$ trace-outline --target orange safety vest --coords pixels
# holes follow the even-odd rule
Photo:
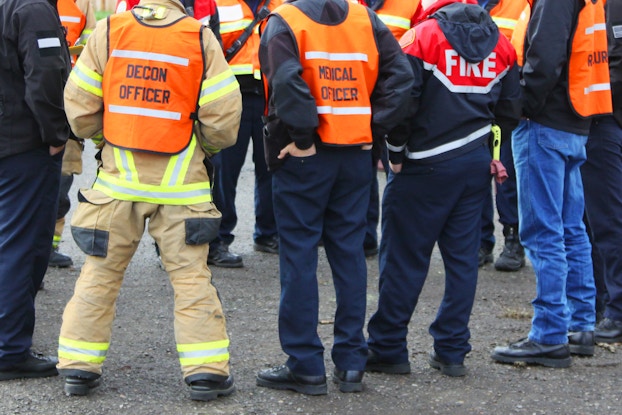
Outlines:
[[[319,119],[318,134],[322,142],[329,145],[342,146],[372,144],[371,125],[371,105],[370,98],[378,77],[379,56],[368,11],[365,7],[357,4],[347,3],[349,9],[346,19],[338,25],[323,25],[315,22],[293,5],[284,4],[273,12],[282,17],[296,38],[301,63],[303,70],[301,77],[307,83],[316,102]],[[344,36],[344,32],[357,35]]]
[[[86,25],[86,17],[76,4],[75,0],[58,0],[57,4],[57,8],[61,22],[66,31],[66,39],[69,46],[74,46],[82,33]]]
[[[385,0],[381,7],[375,11],[380,19],[391,31],[398,41],[401,37],[412,25],[412,20],[420,6],[420,0]]]
[[[204,55],[201,43],[203,25],[193,18],[185,17],[169,25],[157,27],[145,25],[139,22],[132,12],[110,15],[108,29],[109,59],[104,70],[102,85],[104,106],[103,129],[104,139],[112,145],[125,149],[163,154],[176,154],[187,148],[192,136],[201,85],[204,75]],[[164,36],[158,36],[158,42],[154,42],[154,31],[165,31]]]
[[[522,67],[524,62],[524,44],[530,17],[531,11],[531,6],[527,4],[520,15],[513,33],[512,32],[511,42],[515,49],[517,54],[517,64]]]
[[[244,30],[254,19],[254,15],[252,11],[244,0],[218,0],[217,5],[220,23],[220,32],[223,44],[223,50],[225,51],[231,47],[235,41],[239,39]],[[251,35],[233,58],[228,62],[235,75],[252,75],[255,79],[260,80],[259,62],[258,53],[260,41],[258,31],[259,22],[254,28]],[[268,9],[272,11],[282,3],[282,0],[271,0],[268,5]],[[265,4],[264,0],[259,3],[258,10]]]
[[[580,116],[585,117],[612,112],[612,100],[609,74],[607,33],[603,0],[585,0],[585,5],[579,13],[578,21],[573,35],[571,52],[569,59],[568,89],[570,101],[576,113]]]
[[[525,5],[527,5],[527,0],[500,0],[498,4],[490,11],[490,15],[495,23],[496,23],[500,31],[508,40],[511,39],[519,18],[524,9]]]

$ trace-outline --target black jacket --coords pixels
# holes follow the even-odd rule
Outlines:
[[[69,53],[54,1],[42,0],[0,0],[0,158],[31,150],[41,146],[61,146],[66,142],[70,133],[63,106],[63,89],[71,68]]]
[[[523,109],[524,115],[537,122],[548,127],[576,134],[588,135],[591,121],[577,115],[571,106],[568,93],[568,68],[569,52],[572,39],[579,13],[584,4],[584,0],[538,0],[534,2],[525,42],[525,62],[522,69],[523,87]]]
[[[609,64],[613,101],[613,116],[622,128],[622,0],[608,0],[606,7],[607,21],[607,28],[609,48]]]
[[[263,74],[269,81],[269,95],[268,111],[271,118],[276,118],[284,124],[287,131],[286,140],[279,143],[266,140],[266,157],[270,159],[270,154],[278,153],[274,147],[284,146],[293,140],[298,148],[305,149],[316,143],[315,130],[319,123],[315,99],[311,94],[308,86],[301,76],[302,69],[295,39],[279,15],[270,16],[262,34],[259,51],[259,57]],[[372,117],[372,131],[375,138],[381,138],[395,127],[406,114],[404,110],[413,81],[413,74],[405,56],[391,32],[379,19],[375,13],[369,10],[377,48],[380,55],[378,79],[371,97]],[[348,3],[343,1],[327,0],[299,0],[290,2],[315,21],[327,25],[339,23],[345,19]]]

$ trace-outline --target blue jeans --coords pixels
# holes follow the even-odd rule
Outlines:
[[[536,298],[532,301],[534,312],[529,338],[533,341],[544,344],[566,344],[568,331],[590,331],[594,329],[595,319],[595,291],[591,255],[591,247],[583,221],[584,199],[580,167],[586,160],[586,136],[553,129],[529,120],[523,120],[514,131],[512,143],[518,187],[520,239],[533,266],[536,277]]]

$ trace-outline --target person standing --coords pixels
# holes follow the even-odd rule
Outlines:
[[[216,0],[221,23],[221,33],[225,56],[239,83],[243,99],[242,120],[235,145],[221,152],[213,159],[215,170],[214,202],[223,215],[218,237],[210,245],[208,264],[219,267],[234,268],[243,267],[243,258],[228,250],[234,240],[233,232],[238,220],[235,203],[238,180],[251,140],[252,144],[255,179],[255,227],[253,235],[255,251],[277,254],[279,245],[273,207],[271,186],[272,176],[266,166],[262,139],[263,117],[265,106],[258,58],[259,36],[257,29],[259,24],[283,0]]]
[[[273,194],[280,244],[279,252],[281,291],[278,322],[281,347],[289,357],[284,365],[262,370],[257,375],[257,385],[275,389],[290,389],[304,394],[318,395],[327,393],[323,346],[317,332],[319,306],[317,280],[318,243],[322,240],[331,267],[337,300],[334,328],[334,342],[331,355],[335,365],[333,378],[342,392],[361,392],[367,349],[363,331],[366,308],[367,272],[363,247],[366,225],[366,214],[372,177],[370,155],[373,139],[383,139],[401,121],[412,83],[411,70],[393,35],[372,11],[361,5],[342,0],[299,0],[285,3],[270,15],[261,38],[259,57],[267,85],[268,121],[264,135],[268,164],[273,171]]]
[[[585,147],[593,115],[611,113],[611,97],[607,59],[607,43],[603,2],[599,0],[539,0],[533,3],[525,42],[522,74],[524,118],[514,132],[512,143],[518,187],[520,239],[533,266],[536,278],[536,296],[532,302],[534,313],[528,337],[506,346],[495,347],[491,358],[501,363],[524,362],[558,368],[570,367],[573,349],[584,355],[593,354],[595,314],[595,290],[591,256],[591,246],[584,224],[584,194],[580,169],[586,158]]]
[[[608,0],[605,7],[607,24],[608,48],[608,56],[613,104],[613,114],[596,118],[592,122],[586,148],[587,159],[581,170],[584,185],[586,212],[593,247],[592,255],[597,292],[597,315],[601,314],[603,318],[598,323],[595,329],[595,341],[608,343],[622,342],[622,254],[619,243],[622,239],[622,0]]]
[[[79,136],[98,140],[100,149],[97,176],[92,188],[80,190],[78,207],[71,220],[73,238],[87,256],[72,297],[65,308],[59,339],[59,373],[65,377],[64,390],[71,395],[85,395],[98,385],[109,346],[116,302],[125,271],[138,246],[146,227],[160,248],[162,262],[175,291],[175,340],[184,381],[190,388],[190,399],[204,401],[234,393],[235,387],[229,364],[229,342],[222,306],[206,263],[208,244],[216,235],[220,214],[212,202],[207,157],[234,143],[241,115],[241,96],[234,76],[223,57],[221,48],[212,32],[196,20],[187,16],[180,0],[142,0],[139,6],[99,22],[75,66],[65,90],[65,107],[73,131]]]
[[[57,217],[50,258],[48,266],[63,268],[73,266],[72,257],[59,252],[59,248],[65,223],[65,217],[70,208],[70,203],[69,193],[75,174],[82,174],[82,162],[83,140],[72,134],[67,142],[63,157]],[[69,46],[84,46],[96,22],[94,11],[90,0],[58,0],[57,7],[61,22],[65,30],[66,41]],[[72,64],[75,63],[76,57],[72,57]]]
[[[428,330],[435,342],[429,357],[430,366],[449,376],[465,376],[464,358],[471,351],[469,321],[477,286],[480,219],[485,196],[490,186],[491,168],[491,153],[488,145],[493,122],[510,131],[518,123],[520,95],[518,68],[514,49],[489,16],[474,0],[422,0],[423,20],[402,36],[400,43],[414,70],[413,113],[405,134],[389,136],[387,143],[391,170],[382,203],[382,236],[379,255],[380,270],[378,307],[368,323],[369,356],[365,370],[399,374],[411,373],[407,341],[408,326],[427,276],[433,249],[437,243],[445,266],[445,291],[436,318]]]
[[[0,3],[0,121],[0,381],[21,378],[47,377],[57,375],[55,358],[39,355],[31,350],[35,319],[35,298],[48,266],[56,217],[63,150],[70,133],[63,107],[63,89],[70,70],[70,57],[54,0],[5,0]]]
[[[479,267],[493,261],[495,269],[502,271],[517,271],[525,265],[524,250],[519,240],[518,227],[518,204],[516,188],[516,177],[514,169],[514,162],[511,149],[511,143],[512,131],[501,130],[500,160],[506,169],[508,177],[502,184],[495,183],[495,196],[496,206],[499,217],[499,222],[503,225],[504,247],[500,256],[494,261],[493,250],[496,240],[494,234],[495,227],[494,220],[493,187],[486,197],[482,217],[482,232],[479,255]],[[486,9],[504,37],[511,39],[520,17],[527,5],[527,0],[478,0],[478,4]]]

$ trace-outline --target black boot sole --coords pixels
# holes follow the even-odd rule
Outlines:
[[[315,396],[319,395],[323,395],[327,394],[327,384],[312,385],[308,385],[296,383],[290,383],[274,382],[261,378],[257,378],[256,381],[257,386],[268,387],[266,388],[281,390],[292,390],[303,394]]]
[[[66,380],[64,387],[64,391],[67,395],[80,396],[84,396],[89,395],[90,391],[100,386],[100,379],[96,379],[85,383],[83,382],[78,383],[74,383]]]
[[[210,401],[222,396],[229,396],[236,391],[235,385],[231,385],[229,388],[220,390],[199,390],[191,388],[190,395],[190,400],[201,401]]]
[[[357,393],[363,391],[363,386],[362,382],[347,382],[343,381],[336,376],[333,375],[333,382],[338,385],[339,390],[343,393]]]
[[[538,364],[546,367],[557,368],[567,368],[571,366],[572,359],[570,357],[566,358],[560,359],[541,357],[529,356],[531,357],[513,357],[498,355],[493,355],[493,359],[500,362],[505,363],[515,363],[520,362],[530,364]]]

